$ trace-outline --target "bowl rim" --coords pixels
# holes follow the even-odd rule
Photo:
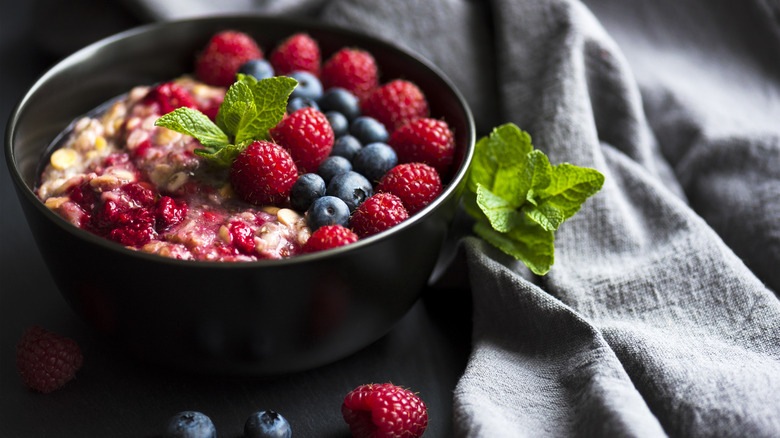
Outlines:
[[[400,46],[386,39],[335,24],[307,18],[299,18],[261,14],[245,15],[224,14],[215,16],[186,18],[143,24],[105,37],[82,48],[61,59],[45,70],[28,88],[13,108],[7,121],[4,142],[5,158],[11,177],[19,192],[30,200],[35,207],[60,228],[80,239],[84,239],[107,250],[153,262],[189,267],[199,267],[215,269],[246,269],[269,268],[308,263],[327,258],[334,258],[343,253],[356,251],[388,237],[395,232],[400,232],[420,221],[438,207],[457,190],[467,177],[469,166],[473,159],[476,137],[474,118],[465,98],[448,76],[424,56],[409,48]],[[13,142],[18,124],[29,101],[48,80],[62,71],[88,59],[96,52],[103,47],[166,27],[200,23],[218,23],[222,21],[256,23],[270,20],[292,28],[315,29],[319,31],[339,34],[346,37],[369,41],[374,45],[384,46],[388,50],[395,51],[428,69],[443,82],[453,95],[466,121],[465,143],[466,148],[461,165],[453,174],[442,192],[432,203],[392,228],[341,247],[280,259],[265,259],[236,262],[201,260],[182,260],[128,248],[75,226],[45,206],[25,181],[17,165]]]

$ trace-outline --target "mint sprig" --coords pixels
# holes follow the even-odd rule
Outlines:
[[[281,76],[258,80],[251,76],[238,74],[237,80],[227,91],[224,99],[219,108],[214,122],[198,110],[186,107],[181,107],[155,120],[155,126],[161,126],[196,138],[203,147],[195,149],[195,153],[220,166],[229,166],[235,157],[252,142],[256,140],[268,140],[269,130],[278,124],[284,116],[288,98],[298,82],[293,78]]]
[[[468,180],[464,204],[467,212],[477,220],[474,226],[475,233],[501,250],[526,264],[535,274],[544,275],[550,270],[554,262],[554,233],[564,221],[572,217],[581,207],[585,200],[599,191],[604,184],[604,175],[594,169],[580,167],[567,163],[552,166],[544,152],[533,148],[530,135],[513,124],[509,123],[498,127],[477,142]]]

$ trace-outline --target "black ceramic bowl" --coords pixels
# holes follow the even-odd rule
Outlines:
[[[418,299],[431,275],[457,209],[473,149],[475,136],[472,116],[462,96],[434,66],[415,55],[365,35],[317,23],[272,17],[245,16],[196,19],[143,26],[100,41],[64,59],[41,77],[23,97],[9,119],[5,147],[7,163],[30,228],[57,286],[75,312],[112,340],[120,342],[143,358],[201,370],[268,374],[303,370],[335,361],[361,349],[387,333]],[[130,250],[74,227],[44,206],[34,193],[39,165],[48,145],[71,121],[136,85],[157,83],[193,71],[194,56],[215,32],[227,29],[241,30],[253,36],[267,53],[278,40],[303,30],[319,41],[324,59],[343,46],[358,46],[371,52],[377,60],[383,80],[401,77],[417,83],[429,99],[432,116],[445,119],[456,134],[455,170],[441,196],[417,215],[388,231],[335,250],[288,259],[246,263],[181,261]]]

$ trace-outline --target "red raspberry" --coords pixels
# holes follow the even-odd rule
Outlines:
[[[378,85],[378,68],[375,60],[371,54],[365,50],[354,48],[343,48],[331,56],[323,66],[321,76],[324,89],[340,87],[348,90],[361,100],[371,94]]]
[[[304,253],[310,253],[324,250],[334,248],[356,242],[359,238],[353,231],[341,225],[325,225],[313,232],[311,236],[307,241],[303,248]]]
[[[168,82],[158,85],[151,89],[144,98],[142,103],[146,105],[157,105],[159,114],[166,114],[180,107],[197,108],[197,103],[190,93],[180,85],[174,82]]]
[[[125,246],[140,247],[144,245],[156,237],[155,218],[153,213],[148,208],[132,208],[118,215],[115,224],[115,228],[109,232],[108,238]]]
[[[397,128],[417,118],[428,117],[429,113],[429,106],[426,98],[420,89],[412,82],[401,79],[396,79],[381,86],[369,95],[361,104],[361,109],[364,115],[372,117],[383,123],[390,134]]]
[[[74,378],[76,373],[81,367],[83,360],[82,352],[76,342],[71,339],[62,337],[39,326],[35,325],[26,330],[16,348],[16,361],[18,370],[22,379],[27,386],[34,390],[44,393],[52,392]]]
[[[228,228],[232,241],[233,246],[240,252],[246,254],[252,254],[255,249],[254,233],[250,226],[239,220],[233,220],[228,224]]]
[[[455,148],[454,135],[447,123],[441,120],[426,118],[420,118],[404,125],[395,130],[390,136],[387,143],[395,149],[400,163],[421,162],[433,166],[442,176],[446,174],[453,160]]]
[[[288,149],[301,173],[310,172],[316,172],[321,162],[330,155],[335,139],[334,132],[326,116],[316,108],[306,107],[298,110],[287,116],[276,126],[270,130],[270,134],[274,141]]]
[[[154,209],[156,224],[156,228],[158,232],[164,232],[168,230],[172,227],[179,224],[185,219],[188,209],[188,207],[185,201],[177,201],[168,196],[162,196],[157,202]]]
[[[232,85],[235,81],[238,70],[243,63],[252,59],[262,59],[264,54],[252,37],[245,33],[228,30],[214,35],[196,59],[195,70],[196,75],[201,81],[214,86],[222,86],[226,87]]]
[[[248,202],[258,205],[281,205],[287,200],[291,188],[298,176],[298,171],[289,152],[282,147],[274,143],[266,141],[255,141],[239,154],[232,163],[229,176],[231,185],[238,196]]]
[[[367,199],[357,208],[353,214],[350,224],[352,228],[358,236],[362,238],[367,237],[388,229],[409,218],[409,214],[399,197],[390,193],[380,192]]]
[[[349,426],[354,438],[420,438],[427,428],[428,418],[427,407],[420,397],[407,389],[388,383],[383,384],[369,384],[360,386],[353,390],[345,397],[342,407],[342,416]]]
[[[433,201],[443,190],[441,180],[437,171],[433,168],[423,163],[405,163],[396,166],[386,173],[379,182],[377,186],[377,192],[385,192],[394,194],[400,198],[410,215],[415,214]]]
[[[298,33],[291,36],[279,44],[272,53],[269,60],[274,69],[275,75],[287,75],[295,71],[308,71],[319,77],[321,65],[321,56],[319,47],[316,41],[307,34],[303,33]]]

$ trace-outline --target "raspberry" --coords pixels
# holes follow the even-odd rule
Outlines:
[[[305,107],[294,112],[286,117],[276,126],[269,131],[273,140],[287,149],[301,172],[316,172],[321,162],[329,156],[335,140],[335,136],[326,116],[317,109],[310,107]]]
[[[343,88],[349,91],[361,100],[371,94],[378,85],[378,69],[375,60],[371,54],[361,49],[353,48],[343,48],[331,56],[322,67],[321,78],[324,88],[328,89],[336,87]]]
[[[164,232],[168,230],[172,227],[182,222],[186,216],[188,209],[188,207],[185,201],[177,201],[168,196],[163,196],[156,203],[154,211],[156,223],[156,228],[158,232]]]
[[[250,226],[239,220],[233,220],[228,224],[228,228],[232,241],[234,247],[240,252],[246,254],[252,254],[255,249],[254,233]]]
[[[173,82],[167,82],[156,86],[150,90],[141,102],[146,105],[156,105],[160,114],[166,114],[180,107],[187,107],[196,109],[197,105],[196,101],[188,91],[178,84]]]
[[[126,246],[141,247],[156,237],[155,219],[154,215],[149,209],[143,208],[132,208],[118,215],[119,217],[116,223],[116,228],[110,231],[108,235],[109,239]]]
[[[433,168],[423,163],[407,163],[396,166],[385,174],[379,182],[377,188],[377,192],[386,192],[394,194],[400,198],[410,215],[420,211],[434,200],[443,190],[441,180],[437,171]]]
[[[270,61],[276,75],[287,75],[296,71],[307,71],[317,76],[320,74],[321,62],[321,56],[319,47],[316,41],[307,34],[303,33],[297,33],[282,41],[274,50],[270,56]]]
[[[238,70],[247,60],[263,58],[263,53],[254,40],[246,33],[228,30],[220,32],[214,35],[196,59],[195,71],[196,75],[201,81],[214,86],[229,86],[234,83]]]
[[[231,185],[238,196],[248,202],[260,205],[281,205],[287,200],[291,188],[298,176],[298,171],[289,152],[282,147],[274,143],[266,141],[255,141],[239,154],[232,162],[229,175]]]
[[[352,228],[358,236],[362,238],[367,237],[388,229],[404,221],[409,217],[408,213],[399,197],[390,193],[382,192],[374,195],[366,200],[357,208],[353,214],[350,224]]]
[[[400,163],[417,162],[422,162],[433,167],[442,175],[446,174],[453,160],[455,146],[453,133],[445,121],[428,118],[420,118],[404,125],[395,130],[391,135],[388,142],[396,151]]]
[[[363,115],[375,118],[384,124],[390,134],[397,128],[417,118],[428,117],[429,113],[429,106],[426,98],[420,89],[412,82],[401,79],[396,79],[379,87],[360,103]]]
[[[44,393],[49,393],[61,387],[66,383],[74,378],[76,373],[82,365],[83,359],[81,350],[75,341],[61,336],[36,325],[29,328],[23,335],[16,348],[16,361],[19,373],[25,384],[32,389]]]
[[[356,242],[358,238],[357,234],[345,227],[340,225],[325,225],[313,232],[311,236],[307,241],[303,248],[304,253],[310,253],[333,248]]]
[[[384,384],[369,384],[360,386],[353,390],[345,397],[342,407],[342,416],[349,426],[354,438],[417,438],[423,435],[427,427],[428,419],[427,406],[418,396],[407,389],[388,383]]]

